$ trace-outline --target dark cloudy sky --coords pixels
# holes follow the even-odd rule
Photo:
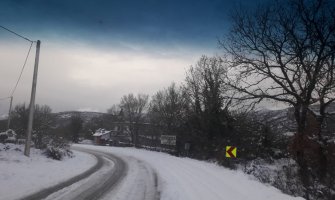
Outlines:
[[[129,93],[146,93],[151,95],[158,90],[168,86],[172,82],[181,83],[185,76],[185,72],[188,67],[196,62],[199,57],[204,54],[211,55],[220,54],[218,47],[218,38],[222,38],[230,26],[230,14],[233,9],[241,5],[252,9],[256,7],[261,0],[257,1],[209,0],[172,0],[168,1],[150,0],[90,0],[0,0],[0,25],[7,27],[33,40],[39,39],[42,43],[36,103],[50,105],[55,112],[67,110],[95,110],[103,112],[113,104],[118,103],[122,95]],[[8,96],[15,83],[29,46],[28,42],[12,35],[4,30],[0,30],[0,98]],[[33,49],[21,81],[14,95],[14,103],[28,103],[30,92],[33,64],[35,49]],[[4,114],[8,108],[8,101],[0,101],[0,115]]]

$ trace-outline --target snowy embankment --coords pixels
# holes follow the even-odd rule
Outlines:
[[[45,157],[41,152],[42,151],[32,148],[31,150],[31,154],[29,158],[23,155],[23,146],[10,144],[4,145],[0,143],[0,189],[1,199],[17,199],[49,187],[75,176],[87,170],[96,163],[96,159],[92,155],[74,151],[74,158],[65,158],[61,161],[53,160]],[[10,149],[4,150],[7,145]]]
[[[299,200],[304,199],[299,197],[292,197],[284,194],[275,188],[261,183],[257,181],[250,176],[245,174],[241,171],[233,171],[211,163],[187,158],[180,158],[168,155],[168,154],[132,148],[126,148],[108,147],[88,145],[75,145],[75,146],[112,153],[122,158],[129,163],[135,158],[145,162],[151,166],[156,172],[158,176],[158,189],[160,192],[161,200],[219,200],[227,200],[231,199],[238,200],[288,200],[292,199]]]

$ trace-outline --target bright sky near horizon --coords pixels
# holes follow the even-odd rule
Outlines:
[[[149,0],[139,1],[125,0],[121,1],[111,0],[70,1],[62,0],[2,0],[0,4],[0,24],[33,40],[41,40],[41,50],[36,103],[49,105],[56,112],[68,110],[88,110],[105,112],[112,104],[117,104],[122,96],[129,93],[145,93],[151,95],[159,90],[169,86],[172,82],[181,83],[184,79],[187,68],[191,65],[196,63],[200,56],[204,54],[208,55],[221,54],[218,45],[218,38],[222,38],[230,24],[229,16],[232,10],[240,5],[253,8],[258,5],[255,1],[205,0],[175,0],[167,1]],[[0,98],[8,96],[16,81],[30,44],[26,41],[0,29]],[[29,104],[29,100],[35,51],[35,46],[31,53],[25,70],[14,96],[14,104],[23,103]],[[8,111],[9,103],[3,99],[0,103],[0,116]]]

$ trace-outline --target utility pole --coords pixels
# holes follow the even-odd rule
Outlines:
[[[35,105],[36,86],[37,84],[38,65],[39,61],[40,43],[41,43],[39,39],[37,42],[36,49],[35,61],[33,78],[31,96],[29,110],[28,126],[26,134],[26,139],[24,155],[28,157],[30,156],[31,137],[31,134],[33,126],[33,122]]]
[[[10,105],[9,109],[8,118],[7,130],[10,129],[10,124],[11,116],[12,104],[13,100],[13,96],[11,96],[10,99]]]

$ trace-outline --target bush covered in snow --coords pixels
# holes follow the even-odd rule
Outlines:
[[[43,154],[50,158],[57,160],[61,160],[65,157],[73,157],[73,153],[70,149],[70,147],[69,143],[65,140],[61,138],[53,138],[55,139],[50,139],[49,143],[48,143],[46,148],[44,149]]]
[[[297,177],[298,177],[298,166],[296,162],[292,159],[286,158],[275,160],[270,162],[263,159],[256,159],[249,162],[243,166],[238,166],[246,173],[252,175],[263,183],[267,183],[274,186],[284,192],[291,195],[298,196],[303,196],[304,190],[300,181]]]
[[[275,159],[271,161],[262,159],[255,159],[244,164],[239,164],[238,167],[246,173],[252,175],[261,182],[269,184],[273,186],[290,195],[297,196],[304,196],[308,190],[309,198],[311,200],[333,200],[335,197],[335,192],[333,188],[334,186],[333,182],[327,185],[326,183],[315,177],[308,188],[304,187],[299,176],[299,167],[297,163],[293,159],[287,158],[283,158],[281,159]]]
[[[15,143],[16,141],[16,135],[15,131],[14,131],[10,129],[6,130],[5,132],[1,132],[0,135],[0,142],[3,143]]]
[[[72,156],[72,152],[70,150],[66,149],[64,149],[52,146],[49,146],[45,149],[44,154],[49,158],[51,158],[57,160],[62,160],[64,156],[70,156],[70,157]]]

